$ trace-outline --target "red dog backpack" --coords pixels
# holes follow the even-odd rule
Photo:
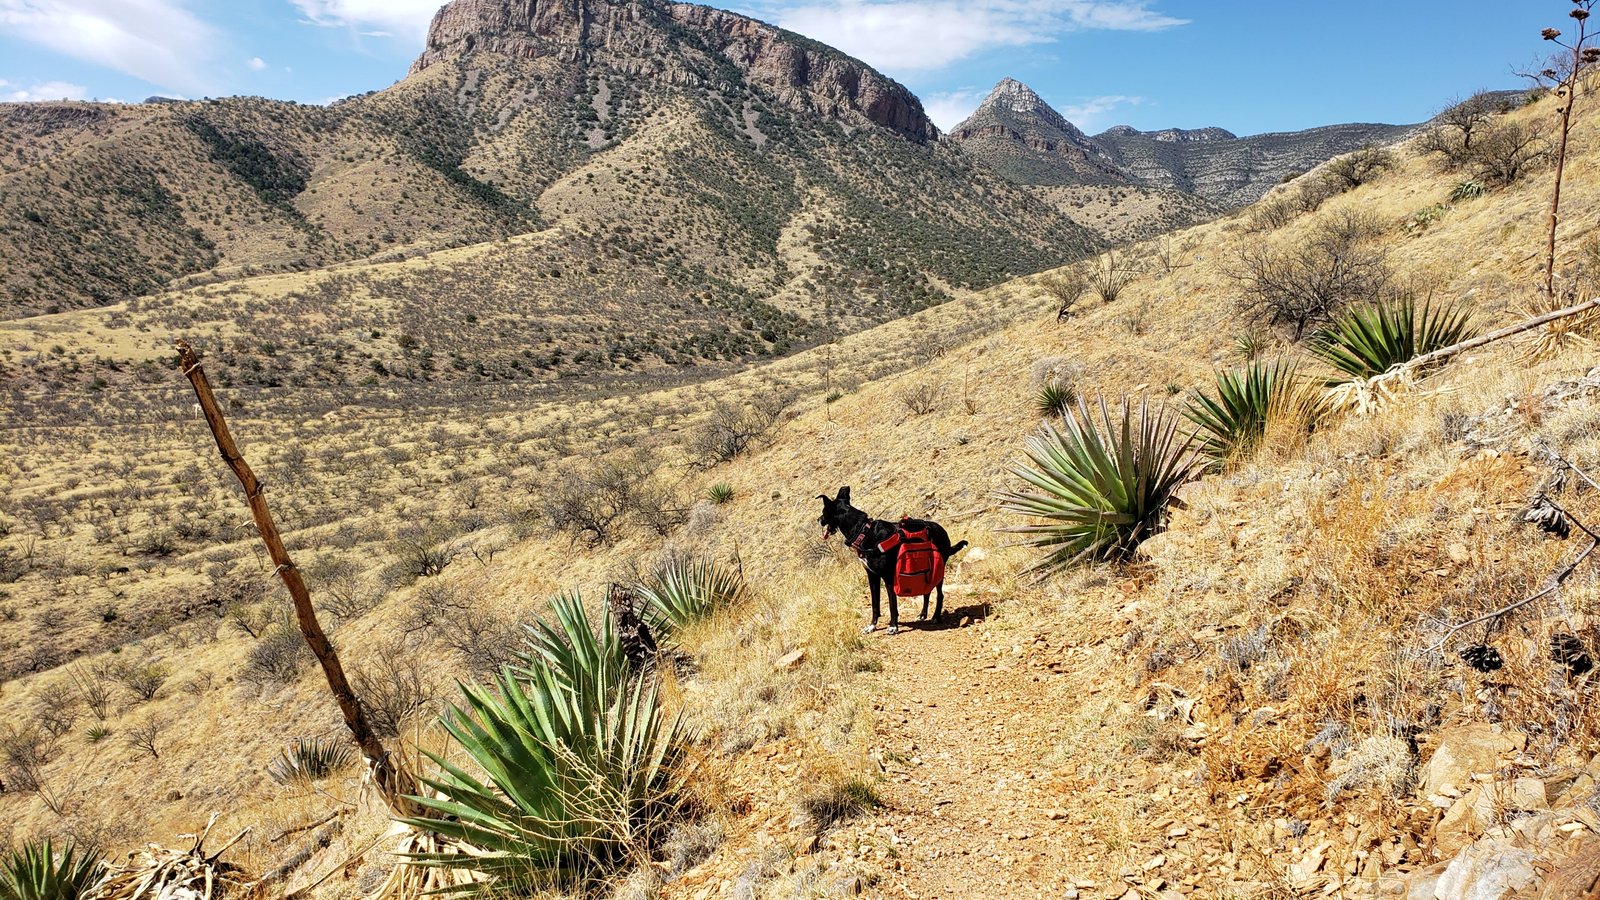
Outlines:
[[[880,551],[887,552],[899,545],[900,550],[897,558],[893,589],[896,596],[903,597],[925,596],[933,592],[934,588],[942,583],[944,575],[944,559],[937,547],[929,538],[927,530],[911,531],[901,526],[894,534],[879,545]]]

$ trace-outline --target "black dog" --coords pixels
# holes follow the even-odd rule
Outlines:
[[[895,535],[902,524],[908,532],[925,530],[942,557],[947,561],[969,543],[964,540],[952,546],[946,529],[930,520],[908,519],[901,524],[873,519],[850,504],[850,486],[840,487],[837,498],[818,495],[823,502],[823,512],[819,520],[826,538],[837,532],[842,535],[847,545],[858,553],[867,572],[871,596],[872,618],[865,631],[869,633],[875,630],[880,616],[880,585],[887,588],[890,613],[889,633],[894,635],[899,629],[897,598],[894,587],[895,572],[900,548],[898,544],[885,551],[879,549],[880,545]],[[944,599],[942,581],[936,585],[937,599],[933,618],[936,622],[942,615]],[[927,620],[929,595],[924,595],[920,620]]]

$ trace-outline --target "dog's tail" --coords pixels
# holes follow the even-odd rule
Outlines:
[[[962,540],[951,547],[948,552],[944,554],[947,559],[951,557],[964,548],[968,546],[968,541]]]

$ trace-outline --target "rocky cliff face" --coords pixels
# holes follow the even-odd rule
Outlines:
[[[523,58],[550,56],[573,60],[601,58],[616,70],[678,83],[717,82],[734,75],[769,92],[786,106],[827,115],[854,127],[881,127],[920,142],[938,135],[916,96],[860,61],[811,40],[740,15],[694,4],[641,0],[455,0],[435,14],[424,51],[411,68],[413,75],[441,62],[481,51]]]
[[[1124,124],[1090,138],[1024,85],[1009,78],[1002,81],[972,116],[952,130],[949,138],[1015,183],[1034,186],[1089,185],[1126,185],[1179,191],[1227,209],[1252,203],[1286,176],[1306,170],[1326,160],[1368,144],[1392,143],[1416,127],[1366,124],[1338,125],[1298,132],[1240,137],[1219,127],[1142,132]]]

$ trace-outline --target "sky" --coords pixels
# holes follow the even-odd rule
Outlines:
[[[799,32],[856,55],[919,94],[934,122],[946,130],[966,116],[996,82],[1009,75],[1027,84],[1078,126],[1092,133],[1120,123],[1143,129],[1220,126],[1240,134],[1293,130],[1342,122],[1410,123],[1426,119],[1448,100],[1480,88],[1519,88],[1514,70],[1527,68],[1547,47],[1538,36],[1543,27],[1569,27],[1567,0],[1162,0],[731,0],[713,3]],[[0,102],[84,98],[136,103],[152,95],[188,98],[250,94],[315,104],[384,87],[401,78],[423,45],[428,23],[440,0],[0,0]]]

